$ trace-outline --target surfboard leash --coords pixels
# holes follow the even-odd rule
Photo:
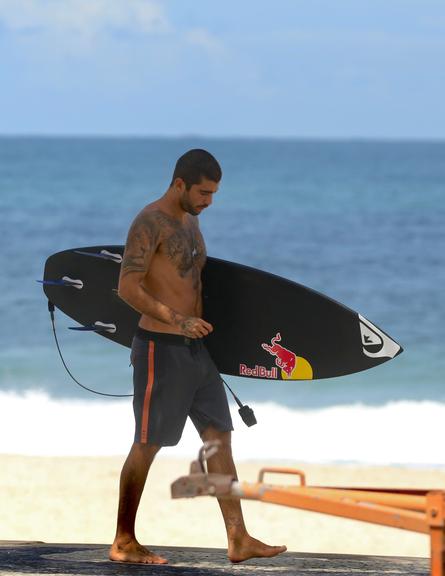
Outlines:
[[[98,395],[117,398],[131,397],[135,396],[132,394],[113,394],[100,392],[92,389],[82,384],[73,376],[66,363],[62,354],[56,333],[55,320],[55,306],[48,298],[48,310],[50,314],[52,329],[58,353],[64,367],[71,379],[79,386],[85,390]],[[238,412],[244,423],[249,427],[258,424],[253,410],[247,405],[243,405],[242,403],[224,379],[221,377],[222,381],[231,393],[239,408]]]
[[[248,405],[243,405],[242,403],[230,387],[221,376],[222,383],[223,382],[230,392],[235,400],[239,408],[238,412],[240,415],[244,423],[249,427],[253,426],[253,425],[257,424],[257,420],[253,411]]]
[[[56,332],[55,323],[55,306],[48,298],[48,310],[50,314],[52,326],[53,333],[56,345],[59,355],[64,367],[68,374],[75,383],[79,386],[85,390],[98,395],[109,397],[123,398],[124,397],[132,397],[134,394],[113,394],[100,392],[87,387],[82,384],[73,376],[68,367],[62,355],[57,336]]]

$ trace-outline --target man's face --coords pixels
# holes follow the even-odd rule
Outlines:
[[[200,183],[192,185],[189,190],[186,189],[185,184],[181,181],[184,185],[184,188],[180,200],[182,209],[194,216],[198,215],[206,208],[212,204],[213,195],[218,191],[219,183],[203,178],[202,178]]]

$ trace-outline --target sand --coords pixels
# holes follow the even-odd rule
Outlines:
[[[119,475],[125,457],[70,458],[66,457],[56,458],[0,455],[0,540],[38,540],[46,542],[93,543],[109,543],[114,537]],[[291,551],[354,554],[429,556],[429,538],[424,535],[257,502],[243,501],[243,507],[246,523],[251,534],[271,544],[286,544]],[[216,547],[226,547],[225,532],[217,501],[210,497],[174,501],[170,497],[170,483],[178,477],[188,473],[189,461],[158,457],[150,472],[138,515],[137,532],[140,541],[149,545]],[[240,480],[254,481],[261,466],[273,464],[291,466],[305,470],[308,484],[395,487],[445,488],[445,470],[382,467],[309,465],[298,462],[270,462],[241,462],[237,464]]]

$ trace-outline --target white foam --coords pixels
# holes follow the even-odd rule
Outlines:
[[[399,401],[380,406],[349,405],[309,410],[291,409],[271,403],[252,404],[259,423],[249,429],[241,422],[235,406],[231,407],[235,428],[233,446],[236,459],[280,459],[319,463],[344,462],[387,465],[445,466],[445,454],[439,444],[445,419],[445,404],[429,401]],[[10,392],[0,392],[0,453],[35,455],[64,455],[75,456],[118,455],[127,453],[133,438],[133,417],[131,400],[90,401],[54,399],[42,392],[29,391],[21,395]],[[200,445],[200,441],[192,425],[188,422],[179,446],[164,449],[162,453],[169,456],[194,457]]]

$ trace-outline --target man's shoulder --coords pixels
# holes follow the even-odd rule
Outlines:
[[[175,219],[173,218],[160,207],[156,202],[152,202],[154,203],[149,204],[142,208],[135,218],[135,221],[140,221],[145,222],[162,227],[166,226],[170,226],[175,223]]]
[[[170,226],[163,212],[156,206],[156,202],[147,205],[141,209],[134,218],[130,228],[128,238],[150,238],[152,242],[156,241],[157,242],[162,241],[166,229]]]
[[[158,201],[155,201],[148,204],[142,208],[138,214],[138,216],[141,216],[153,218],[156,217],[157,213],[162,212],[159,206]]]

